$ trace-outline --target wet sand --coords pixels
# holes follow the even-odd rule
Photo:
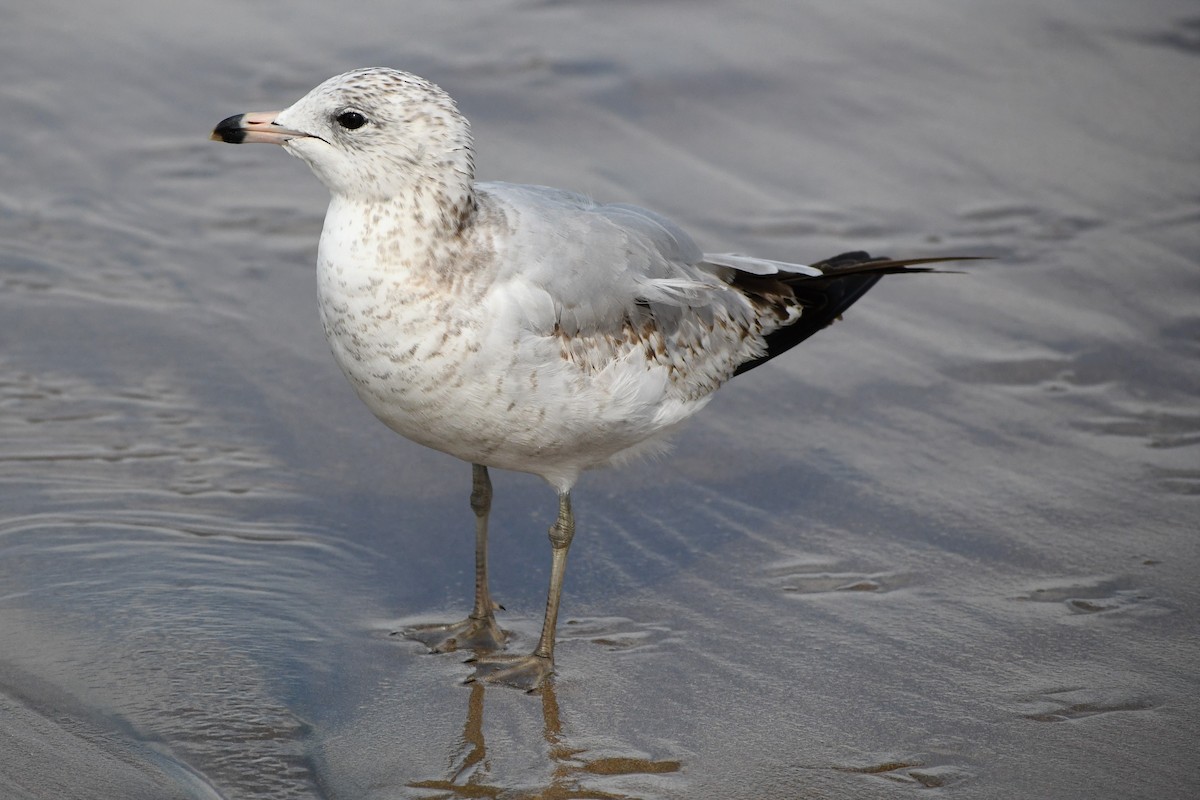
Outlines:
[[[1195,191],[1200,123],[1200,19],[1188,2],[834,4],[373,3],[355,14],[306,2],[171,7],[125,0],[100,7],[5,3],[0,164],[0,793],[4,798],[892,798],[931,788],[957,798],[1187,798],[1200,791],[1198,669],[1200,481],[1200,210]],[[471,602],[470,467],[394,437],[363,408],[329,357],[316,315],[313,264],[326,194],[302,164],[272,149],[218,147],[205,136],[228,113],[286,105],[330,74],[374,63],[408,69],[444,85],[475,125],[481,177],[555,185],[653,208],[681,222],[704,246],[802,262],[857,248],[897,256],[975,253],[996,259],[960,275],[887,279],[828,332],[724,388],[663,459],[587,476],[574,494],[578,526],[561,620],[557,680],[542,696],[462,684],[471,667],[390,634],[405,623],[460,618]],[[545,591],[554,493],[534,477],[494,474],[492,586],[520,650],[536,639]]]

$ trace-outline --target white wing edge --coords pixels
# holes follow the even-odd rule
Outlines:
[[[706,253],[703,257],[703,263],[720,267],[725,267],[756,275],[770,275],[782,273],[818,277],[824,274],[821,270],[810,266],[759,258],[733,253],[710,254]]]

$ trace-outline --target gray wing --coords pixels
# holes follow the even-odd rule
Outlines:
[[[717,316],[741,329],[757,328],[755,306],[734,284],[738,272],[750,275],[821,275],[818,269],[732,254],[703,254],[691,237],[674,223],[651,211],[628,204],[599,204],[582,195],[544,187],[485,182],[479,186],[482,195],[499,204],[507,220],[507,231],[496,247],[501,254],[498,281],[509,282],[527,295],[531,322],[541,329],[549,325],[568,334],[584,332],[619,335],[631,322],[636,326],[651,321],[667,336],[690,318],[709,326]]]
[[[493,232],[495,280],[492,286],[492,309],[520,328],[544,340],[557,340],[562,357],[589,374],[616,369],[628,378],[628,385],[657,386],[682,400],[703,398],[732,376],[740,366],[767,356],[766,335],[797,320],[801,310],[790,288],[775,276],[808,277],[810,268],[731,254],[707,255],[676,225],[651,211],[624,204],[600,205],[583,196],[547,188],[493,183],[480,185],[480,198],[502,221]]]
[[[600,205],[583,196],[540,187],[489,184],[510,223],[509,234],[497,249],[499,279],[524,328],[540,335],[558,335],[584,356],[563,355],[598,370],[638,352],[648,361],[665,367],[686,396],[701,396],[732,377],[779,355],[835,321],[883,275],[939,271],[930,265],[973,258],[954,256],[894,260],[861,252],[845,253],[809,266],[733,254],[703,254],[683,230],[655,213],[628,204]]]

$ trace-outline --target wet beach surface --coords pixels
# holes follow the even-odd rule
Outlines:
[[[128,0],[93,6],[4,2],[0,138],[0,797],[11,798],[895,798],[933,791],[951,797],[1189,798],[1200,788],[1200,638],[1200,302],[1200,16],[1190,2],[815,4],[370,3],[352,12],[309,2],[164,6]],[[414,71],[446,87],[474,125],[481,178],[549,184],[650,207],[680,221],[705,247],[805,262],[856,248],[897,256],[972,253],[996,258],[961,275],[886,279],[829,331],[724,388],[663,459],[585,476],[574,495],[579,529],[568,569],[555,686],[541,695],[467,685],[463,654],[433,655],[391,633],[407,623],[461,618],[471,602],[470,466],[401,440],[371,417],[331,361],[316,314],[313,266],[326,194],[304,165],[274,149],[221,147],[206,135],[227,114],[283,107],[335,72],[376,63]],[[538,478],[494,472],[492,585],[516,651],[528,649],[540,627],[555,497]]]

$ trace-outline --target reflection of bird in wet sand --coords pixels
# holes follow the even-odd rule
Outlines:
[[[666,436],[705,405],[719,385],[796,345],[834,320],[884,274],[921,271],[942,258],[895,261],[852,252],[808,266],[727,254],[703,254],[682,229],[650,211],[623,204],[605,205],[553,188],[475,181],[470,125],[443,91],[418,77],[389,69],[360,69],[328,80],[283,112],[238,114],[219,123],[212,138],[232,143],[273,142],[306,161],[332,193],[317,256],[320,312],[336,360],[368,407],[392,429],[415,441],[473,463],[472,505],[477,521],[475,609],[464,622],[409,631],[435,650],[476,649],[478,678],[533,689],[552,673],[555,630],[567,554],[575,530],[570,492],[582,471],[662,449]],[[488,466],[539,474],[559,492],[558,517],[549,532],[553,565],[543,628],[536,648],[526,657],[486,653],[502,648],[506,636],[496,625],[486,574],[487,521],[492,494]]]
[[[680,761],[672,759],[649,760],[640,754],[622,755],[614,753],[611,747],[600,748],[601,753],[589,752],[592,748],[573,743],[564,735],[562,718],[553,682],[546,682],[541,688],[542,735],[546,745],[545,754],[549,762],[548,785],[526,791],[522,797],[551,798],[594,798],[598,800],[634,800],[632,795],[600,789],[595,783],[606,779],[653,775],[660,776],[679,773],[683,766]],[[444,797],[499,797],[505,795],[504,780],[493,774],[484,729],[485,686],[479,681],[471,685],[467,713],[457,753],[451,759],[447,777],[417,779],[406,784],[412,788],[446,793]],[[521,750],[527,757],[533,752],[528,742],[521,742]],[[499,747],[514,743],[501,737]]]

